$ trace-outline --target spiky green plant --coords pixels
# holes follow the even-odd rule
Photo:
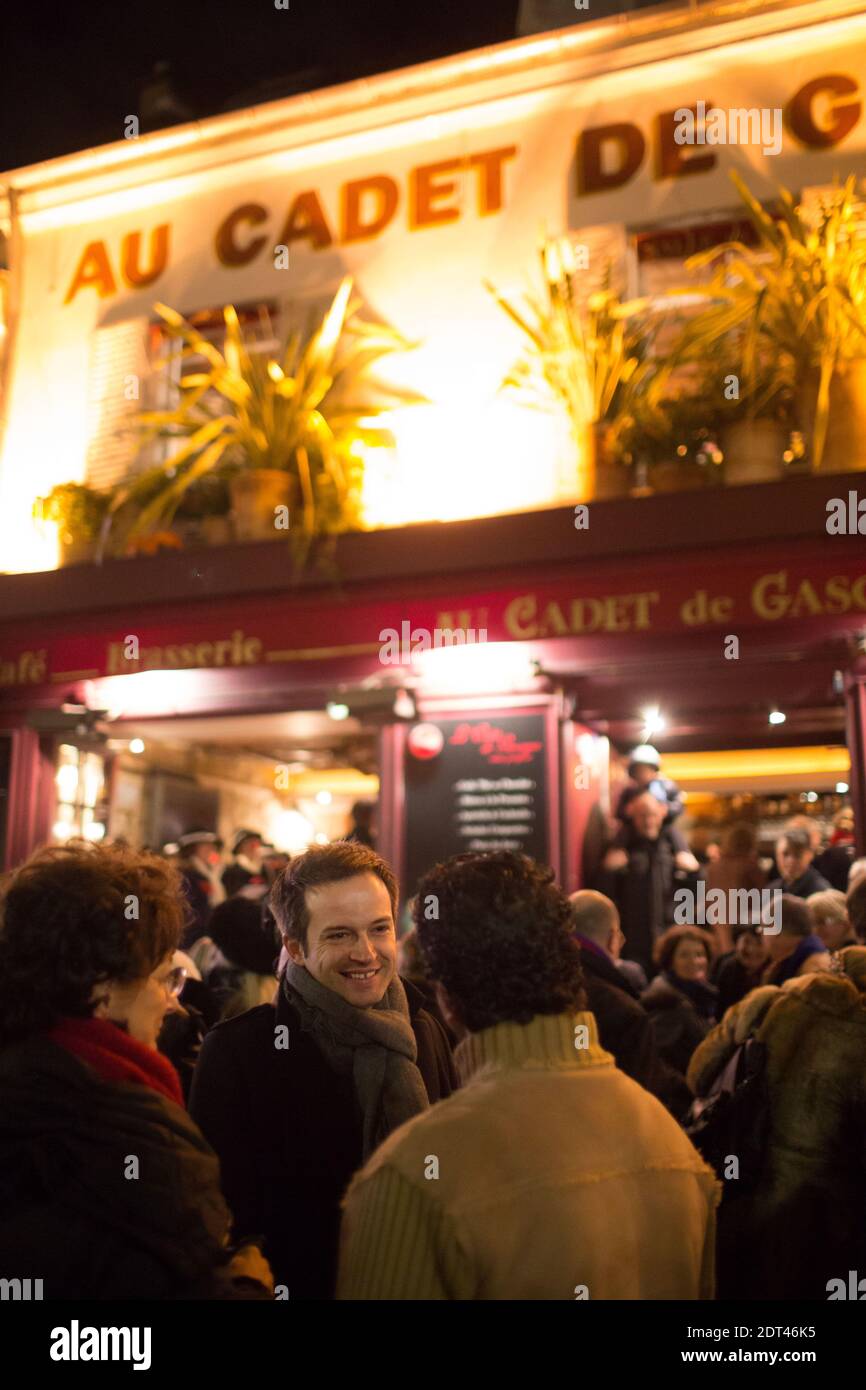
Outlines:
[[[279,469],[296,480],[301,504],[301,526],[290,531],[297,558],[304,559],[313,537],[349,527],[356,521],[361,469],[356,445],[392,445],[393,439],[387,429],[374,423],[396,404],[421,399],[412,393],[376,384],[369,375],[370,368],[384,356],[413,346],[393,329],[358,319],[359,303],[350,301],[352,279],[346,276],[317,329],[305,338],[297,330],[288,335],[276,356],[266,356],[247,341],[233,305],[224,309],[225,335],[222,353],[176,311],[160,303],[155,306],[181,359],[204,358],[208,369],[181,376],[179,401],[174,409],[143,413],[137,421],[143,448],[156,437],[183,441],[162,467],[148,469],[120,487],[110,509],[123,543],[170,523],[186,492],[202,479],[243,470]]]
[[[486,287],[527,340],[525,349],[502,383],[515,391],[529,404],[545,409],[557,401],[564,409],[574,431],[579,434],[589,425],[612,419],[621,394],[643,363],[638,349],[642,333],[634,324],[647,307],[645,298],[622,302],[606,281],[602,288],[581,299],[573,249],[567,239],[543,240],[539,251],[545,294],[525,294],[525,307],[516,305],[487,281]]]
[[[688,270],[713,269],[713,276],[706,290],[709,303],[688,325],[678,349],[681,355],[708,360],[737,344],[745,390],[753,413],[758,413],[794,380],[798,391],[807,391],[817,376],[816,410],[812,445],[814,466],[820,466],[828,425],[830,385],[841,363],[866,357],[866,236],[854,177],[821,200],[815,217],[796,204],[788,190],[780,188],[780,217],[776,220],[760,205],[736,172],[731,174],[760,240],[756,249],[731,241],[689,259]],[[694,286],[676,292],[694,295]]]

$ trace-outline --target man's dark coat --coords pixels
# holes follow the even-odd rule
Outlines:
[[[289,1299],[327,1299],[334,1295],[341,1200],[352,1174],[362,1165],[361,1116],[351,1077],[338,1075],[309,1033],[302,1031],[300,1016],[280,990],[276,1005],[262,1005],[217,1026],[204,1041],[190,1097],[190,1112],[220,1158],[223,1190],[234,1216],[235,1237],[260,1234],[277,1283],[287,1286]],[[458,1084],[451,1051],[440,1024],[426,1011],[422,995],[409,981],[403,981],[418,1047],[417,1061],[431,1104],[448,1096]],[[287,1037],[288,1048],[275,1046]],[[288,1034],[276,1034],[285,1025]]]
[[[682,1077],[678,1076],[659,1056],[651,1021],[636,992],[611,960],[588,949],[581,949],[581,956],[588,1007],[596,1018],[601,1046],[613,1054],[619,1068],[662,1101],[678,1119],[682,1119],[690,1108],[691,1094]]]

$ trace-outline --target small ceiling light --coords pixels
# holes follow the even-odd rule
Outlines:
[[[129,747],[130,754],[141,755],[145,750],[145,743],[143,739],[137,737],[130,740]]]
[[[773,710],[769,712],[768,721],[771,725],[780,725],[786,721],[786,715],[782,712],[778,710]]]
[[[332,701],[328,701],[326,707],[326,712],[332,720],[340,721],[348,718],[350,712],[349,706],[343,703]]]
[[[812,803],[817,802],[818,798],[817,793],[813,791],[809,791],[806,795],[806,799],[808,803]]]
[[[666,726],[666,721],[660,714],[658,706],[646,709],[643,713],[644,725],[643,736],[643,740],[646,744],[651,741],[654,735],[664,730]]]
[[[321,789],[316,794],[315,799],[318,804],[324,806],[330,805],[332,801],[332,793],[326,789]]]
[[[846,794],[849,790],[849,784],[840,780],[835,786],[835,792],[838,794]]]

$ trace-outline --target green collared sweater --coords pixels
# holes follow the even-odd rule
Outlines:
[[[536,1017],[527,1025],[504,1023],[465,1038],[455,1053],[463,1089],[396,1130],[355,1177],[345,1198],[338,1297],[345,1299],[691,1299],[712,1298],[715,1218],[720,1188],[712,1173],[662,1104],[620,1071],[598,1042],[594,1015],[587,1013]]]

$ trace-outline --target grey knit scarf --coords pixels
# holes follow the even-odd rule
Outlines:
[[[303,1028],[311,1033],[324,1055],[338,1073],[352,1076],[363,1119],[363,1156],[365,1160],[395,1128],[430,1106],[423,1079],[417,1065],[417,1043],[410,1021],[408,1004],[402,982],[396,974],[380,1003],[367,1008],[356,1007],[317,981],[304,967],[288,962],[283,977],[283,991],[301,1016]]]

